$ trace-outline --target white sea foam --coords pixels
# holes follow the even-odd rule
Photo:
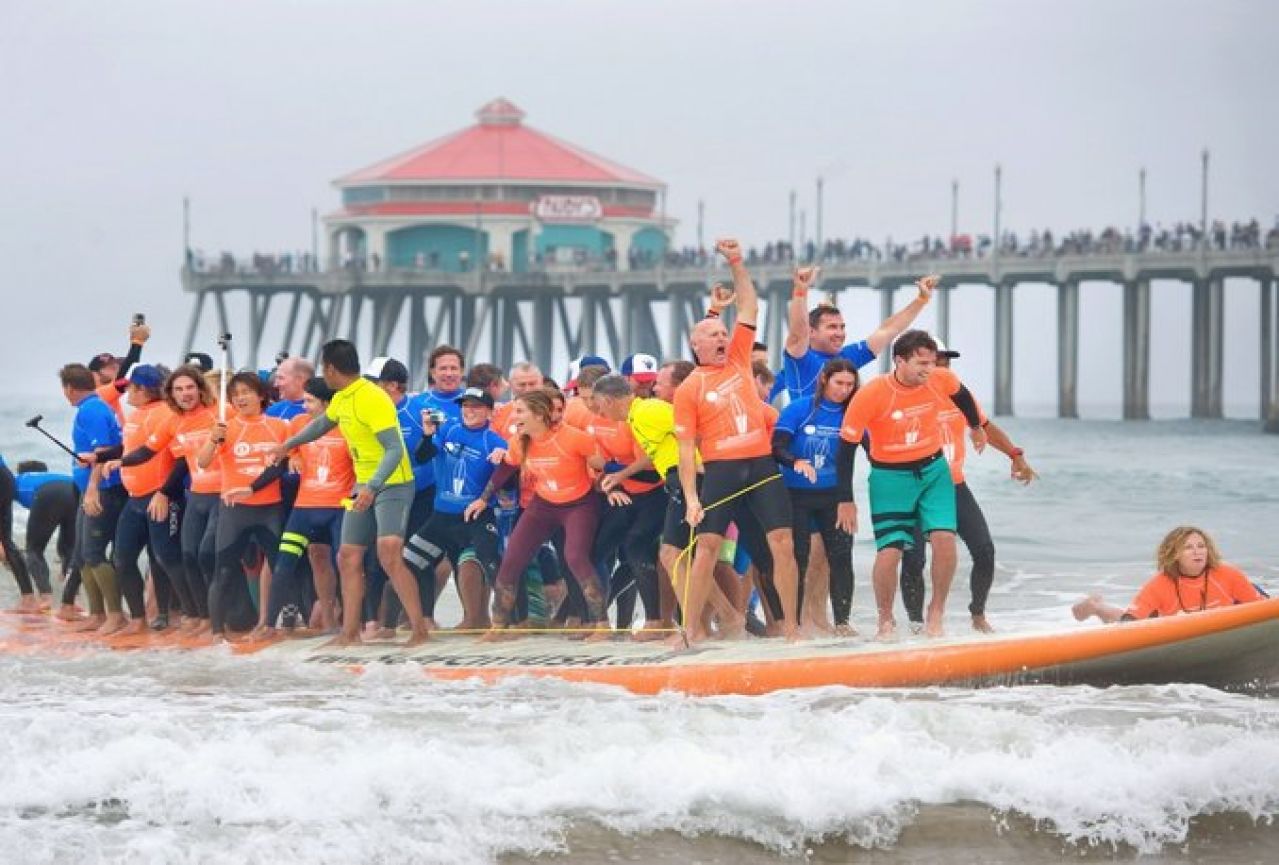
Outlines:
[[[384,669],[362,678],[263,658],[115,656],[51,663],[32,671],[30,659],[5,662],[0,748],[0,857],[34,862],[276,862],[285,855],[309,862],[487,862],[506,852],[529,854],[556,849],[575,823],[589,821],[630,835],[661,831],[742,838],[790,854],[823,837],[865,846],[890,846],[923,806],[978,802],[998,814],[1024,815],[1073,844],[1127,845],[1145,852],[1183,841],[1195,816],[1230,812],[1265,820],[1279,814],[1279,707],[1273,702],[1196,688],[1028,689],[867,693],[837,689],[754,698],[632,697],[607,689],[522,680],[498,686],[429,684],[409,671]],[[208,685],[239,680],[243,690]]]

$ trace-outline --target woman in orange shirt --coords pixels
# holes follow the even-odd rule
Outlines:
[[[256,541],[262,550],[271,551],[278,547],[282,521],[282,496],[278,480],[244,498],[232,495],[233,491],[252,484],[269,465],[276,450],[288,437],[288,424],[280,419],[262,413],[269,401],[266,387],[255,372],[241,372],[231,378],[227,392],[237,414],[225,423],[214,423],[208,442],[199,451],[197,466],[205,469],[217,459],[221,460],[223,500],[217,516],[214,578],[209,590],[210,627],[215,638],[224,637],[228,628],[239,631],[251,629],[258,618],[249,593],[242,562],[246,550]]]
[[[530,486],[534,493],[508,541],[495,582],[494,629],[501,629],[507,626],[515,603],[518,580],[544,542],[562,528],[564,532],[564,556],[569,572],[582,588],[589,620],[597,629],[608,630],[602,587],[590,555],[600,513],[600,497],[594,492],[588,461],[597,452],[593,437],[569,424],[555,425],[552,395],[537,391],[518,396],[510,414],[519,434],[505,458],[506,462],[493,475],[480,496],[463,512],[468,521],[484,511],[494,491],[505,485],[518,469],[524,486]]]
[[[1148,580],[1126,610],[1106,603],[1100,595],[1093,595],[1075,604],[1071,610],[1077,620],[1083,621],[1093,616],[1110,623],[1196,612],[1260,600],[1264,597],[1240,570],[1222,561],[1217,545],[1206,532],[1194,526],[1181,526],[1172,530],[1159,545],[1156,555],[1157,574]]]

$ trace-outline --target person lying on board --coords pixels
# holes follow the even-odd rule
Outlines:
[[[1160,571],[1146,582],[1127,609],[1107,604],[1100,595],[1091,595],[1072,606],[1074,617],[1081,622],[1095,616],[1106,623],[1136,620],[1194,612],[1261,600],[1265,597],[1240,570],[1222,560],[1216,544],[1206,532],[1193,526],[1179,526],[1168,533],[1157,549],[1155,562]]]

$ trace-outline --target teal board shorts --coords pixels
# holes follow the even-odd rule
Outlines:
[[[931,457],[898,466],[874,462],[869,477],[869,487],[872,521],[877,551],[892,547],[903,549],[914,546],[914,531],[917,524],[925,536],[934,531],[955,532],[957,528],[956,497],[948,463],[939,452]]]

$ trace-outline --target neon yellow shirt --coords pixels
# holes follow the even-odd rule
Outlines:
[[[636,442],[650,458],[658,474],[664,476],[670,469],[678,464],[678,443],[675,437],[675,422],[673,405],[657,398],[637,398],[632,400],[628,412],[627,421]]]
[[[399,464],[386,480],[387,485],[413,482],[413,476],[396,409],[390,397],[379,387],[366,379],[360,378],[335,393],[326,411],[326,416],[338,425],[350,451],[358,484],[366,484],[374,475],[386,450],[377,439],[377,433],[394,429],[404,450]]]

